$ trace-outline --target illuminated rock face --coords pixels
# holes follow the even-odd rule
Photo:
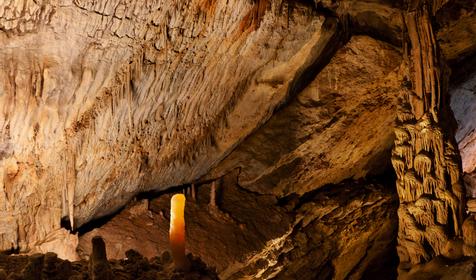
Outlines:
[[[30,249],[60,227],[60,220],[67,217],[75,227],[92,219],[115,211],[140,191],[160,189],[189,182],[201,176],[253,130],[269,118],[274,110],[293,91],[292,84],[297,83],[321,50],[315,46],[326,46],[335,28],[320,32],[323,19],[306,6],[281,4],[262,1],[255,3],[245,0],[231,1],[183,1],[179,3],[168,1],[103,1],[15,1],[0,4],[0,69],[0,251],[12,248]]]
[[[437,13],[444,5],[439,1],[429,1],[424,3],[416,1],[405,1],[409,6],[408,10],[403,14],[408,35],[404,40],[405,54],[404,88],[400,91],[400,99],[395,128],[395,146],[392,152],[392,163],[397,176],[396,186],[400,202],[398,213],[399,218],[398,249],[401,266],[405,269],[412,265],[428,262],[436,256],[443,255],[451,258],[453,254],[448,248],[454,247],[454,251],[461,251],[462,237],[463,222],[466,217],[465,210],[466,205],[461,162],[455,137],[455,123],[449,100],[449,70],[447,64],[452,58],[448,50],[442,51],[443,44],[437,40],[435,21],[438,17],[445,18]],[[454,41],[458,41],[457,33]]]
[[[219,0],[167,1],[71,0],[31,1],[0,2],[0,209],[0,250],[43,251],[58,247],[74,247],[78,237],[68,235],[60,226],[61,219],[68,219],[75,228],[91,220],[114,212],[138,193],[150,190],[163,190],[173,186],[220,178],[234,170],[240,170],[237,181],[245,190],[281,199],[302,194],[351,178],[355,179],[381,172],[389,161],[396,107],[400,90],[405,90],[404,79],[408,66],[402,63],[402,9],[385,1],[313,1]],[[457,7],[460,14],[448,22],[442,20],[440,29],[435,34],[447,59],[454,61],[471,53],[475,46],[466,30],[474,30],[473,9]],[[428,169],[432,159],[411,154],[420,172]],[[62,249],[69,258],[75,258],[74,252]]]

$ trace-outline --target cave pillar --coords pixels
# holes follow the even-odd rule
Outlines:
[[[401,263],[412,264],[423,263],[438,255],[444,255],[448,244],[452,244],[461,237],[464,205],[464,191],[461,175],[461,162],[454,135],[453,115],[449,106],[447,83],[449,74],[439,50],[432,24],[432,19],[441,4],[436,1],[411,1],[403,17],[406,29],[404,43],[406,77],[403,84],[405,88],[401,92],[401,101],[398,108],[395,132],[395,144],[392,154],[392,163],[397,175],[396,185],[400,202],[398,213],[399,219],[398,244],[397,248]]]

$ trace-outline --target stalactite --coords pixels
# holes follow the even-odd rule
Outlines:
[[[424,154],[420,153],[415,157],[414,164],[414,168],[416,172],[419,176],[424,178],[428,174],[431,172],[431,165],[432,165],[430,157]]]
[[[397,119],[399,123],[403,124],[408,122],[412,122],[415,120],[414,115],[410,112],[412,111],[404,110],[399,110],[397,113]]]
[[[190,187],[191,195],[192,199],[195,200],[196,200],[196,187],[194,183],[192,183]]]
[[[411,201],[415,201],[423,192],[423,185],[422,181],[418,178],[414,171],[406,171],[404,178],[403,176],[403,181],[406,187],[405,189],[406,191],[407,196],[411,197]]]
[[[439,224],[443,225],[447,224],[448,220],[448,208],[446,204],[443,201],[439,200],[434,200],[433,205],[434,203],[434,212],[436,216],[436,220]]]
[[[405,171],[405,167],[406,167],[405,163],[401,157],[397,156],[393,155],[395,156],[392,156],[392,164],[394,168],[395,171],[399,177],[403,176],[403,175]]]
[[[435,189],[437,188],[439,183],[437,179],[435,179],[432,175],[428,174],[428,175],[424,177],[423,181],[423,185],[424,193],[431,194],[433,194]]]
[[[411,53],[406,55],[408,69],[407,73],[411,73],[412,89],[400,91],[402,103],[398,108],[392,163],[396,172],[398,193],[401,203],[398,211],[399,221],[398,253],[402,264],[406,262],[413,264],[429,261],[432,257],[442,254],[448,241],[460,237],[464,199],[461,177],[461,165],[457,156],[457,151],[451,143],[455,142],[452,133],[441,124],[439,117],[449,115],[448,104],[440,102],[447,89],[441,70],[444,67],[433,32],[427,1],[418,1],[408,0],[409,10],[403,14]]]
[[[404,129],[399,127],[396,127],[394,131],[395,131],[396,143],[397,144],[403,144],[409,141],[410,141],[410,136],[408,132]]]
[[[408,144],[403,144],[405,145],[398,145],[397,147],[396,145],[394,150],[395,154],[404,159],[407,167],[410,168],[414,167],[413,166],[413,148],[412,146]]]
[[[210,191],[210,199],[209,206],[213,208],[216,208],[216,193],[217,189],[216,184],[216,180],[214,180],[213,182],[212,180]]]
[[[427,227],[433,224],[433,218],[434,218],[431,212],[429,212],[427,208],[423,207],[418,207],[414,205],[408,206],[408,210],[412,215],[415,219],[417,223],[426,227]]]
[[[426,228],[425,237],[428,242],[431,246],[433,250],[436,255],[441,255],[442,250],[446,244],[447,239],[447,235],[443,227],[438,225],[434,225]]]

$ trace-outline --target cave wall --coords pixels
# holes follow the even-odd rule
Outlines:
[[[366,36],[353,36],[346,45],[339,49],[327,65],[310,84],[264,125],[240,144],[235,150],[200,180],[219,177],[236,168],[240,168],[239,182],[241,186],[255,192],[283,196],[295,193],[302,194],[331,183],[335,184],[349,178],[359,179],[368,175],[377,174],[389,167],[390,151],[393,144],[393,124],[396,117],[397,98],[400,87],[400,65],[402,58],[399,50],[388,44]]]
[[[332,277],[358,279],[370,270],[385,266],[395,268],[395,264],[384,263],[396,256],[397,200],[393,177],[391,173],[375,179],[368,179],[392,168],[389,158],[393,141],[393,128],[400,85],[399,81],[401,54],[395,47],[367,36],[353,36],[335,55],[310,84],[257,130],[235,148],[233,152],[194,185],[194,196],[190,186],[184,186],[187,197],[186,215],[187,225],[187,250],[217,269],[223,279],[266,279],[274,277],[281,279],[310,279]],[[91,252],[91,240],[96,234],[104,237],[110,258],[123,258],[127,249],[134,249],[148,257],[159,255],[168,248],[169,202],[171,194],[163,194],[157,198],[141,201],[131,205],[103,225],[80,236],[78,249],[82,258],[87,258]],[[212,183],[216,188],[214,206],[210,203]]]
[[[459,150],[461,154],[462,162],[462,166],[464,173],[464,179],[468,197],[476,198],[476,157],[473,155],[476,155],[476,122],[474,121],[476,118],[476,72],[472,72],[466,81],[454,87],[451,91],[451,106],[458,124],[458,129],[456,135],[456,139],[458,142]]]
[[[144,1],[27,0],[0,2],[0,109],[0,250],[45,251],[77,245],[78,239],[60,227],[60,220],[68,220],[74,229],[93,219],[115,212],[138,193],[150,190],[163,190],[173,186],[216,179],[237,168],[241,170],[238,180],[239,185],[249,191],[280,197],[304,193],[351,178],[355,179],[378,173],[387,166],[398,93],[408,89],[404,79],[408,65],[401,63],[405,30],[404,6],[386,1],[252,1],[244,0]],[[474,7],[463,1],[437,3],[434,37],[447,61],[453,64],[474,53],[476,44],[471,35],[475,31]],[[62,252],[62,257],[76,258],[75,252]]]
[[[0,92],[1,180],[0,250],[19,248],[23,251],[36,246],[60,229],[60,220],[68,217],[73,227],[116,210],[141,191],[164,188],[188,182],[202,175],[248,134],[270,117],[273,111],[292,91],[291,85],[297,82],[326,45],[335,30],[335,24],[322,31],[323,19],[306,6],[264,1],[254,2],[244,1],[197,1],[172,3],[168,1],[132,1],[125,4],[121,1],[4,1],[0,7],[0,40],[3,45],[0,55]]]

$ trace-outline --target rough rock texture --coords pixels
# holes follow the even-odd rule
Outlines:
[[[56,254],[52,253],[42,254],[37,254],[30,256],[14,256],[0,255],[0,279],[17,280],[63,280],[67,279],[76,280],[85,280],[92,279],[105,280],[111,279],[126,280],[134,280],[138,279],[147,280],[181,280],[185,279],[194,280],[217,280],[218,278],[215,272],[209,268],[198,258],[191,255],[187,256],[192,264],[190,270],[186,272],[175,271],[170,254],[167,252],[161,256],[157,256],[149,260],[133,250],[127,250],[127,259],[109,261],[106,259],[103,263],[107,268],[96,266],[92,270],[87,261],[70,262],[66,260],[59,259]],[[104,275],[106,271],[109,276]]]
[[[390,45],[365,36],[354,36],[343,48],[339,50],[317,77],[284,108],[273,115],[267,123],[244,141],[222,162],[201,180],[209,183],[197,186],[196,198],[198,203],[193,203],[190,195],[186,209],[187,221],[188,248],[192,253],[197,254],[207,263],[214,266],[228,278],[239,277],[241,269],[251,275],[277,274],[282,269],[304,274],[309,279],[318,272],[307,260],[293,264],[297,260],[294,255],[312,255],[311,259],[322,259],[320,265],[332,275],[333,264],[325,264],[324,255],[314,255],[316,248],[305,249],[300,231],[312,236],[323,227],[327,228],[325,233],[320,233],[313,242],[318,246],[322,242],[338,242],[339,236],[353,247],[348,252],[345,243],[340,243],[338,252],[332,252],[332,246],[326,247],[327,257],[334,259],[338,278],[348,274],[361,275],[377,255],[385,255],[394,245],[394,213],[381,213],[383,220],[371,225],[366,224],[360,215],[376,220],[378,209],[395,209],[388,194],[383,200],[358,196],[354,202],[347,201],[345,197],[352,190],[343,188],[342,198],[336,193],[332,193],[336,200],[325,207],[318,203],[307,204],[306,209],[315,207],[317,211],[327,211],[333,207],[348,207],[328,220],[325,225],[315,222],[309,227],[294,226],[299,218],[278,207],[276,196],[288,199],[298,193],[302,194],[330,183],[337,183],[351,177],[357,178],[388,168],[390,150],[393,140],[393,122],[395,118],[397,96],[400,86],[398,78],[401,59],[400,53]],[[149,257],[159,254],[167,247],[169,195],[158,198],[149,203],[145,200],[127,209],[100,228],[83,235],[80,239],[80,255],[85,258],[90,252],[90,239],[96,235],[104,236],[107,242],[108,255],[112,258],[123,258],[126,248],[134,248]],[[301,238],[292,253],[282,252],[283,248],[273,249],[289,259],[280,264],[271,265],[264,262],[262,254],[271,248],[280,239],[289,243],[295,238]],[[356,226],[336,225],[333,229],[331,222],[339,219],[362,220]],[[345,214],[355,205],[367,204],[377,204],[361,212]],[[207,180],[215,181],[216,192],[209,194],[213,184]],[[352,272],[355,264],[361,262],[362,267]],[[367,248],[369,258],[362,257]],[[332,236],[329,241],[322,240],[328,235]],[[228,176],[236,175],[235,183]],[[354,233],[345,237],[347,231]]]
[[[203,179],[208,179],[218,177],[236,168],[241,170],[239,180],[241,186],[252,191],[282,196],[294,193],[302,194],[330,183],[337,183],[348,178],[360,178],[370,173],[378,173],[385,169],[393,139],[393,124],[399,87],[399,67],[401,60],[400,53],[389,45],[365,36],[354,36],[348,43],[336,53],[329,63],[303,91],[283,109],[275,114],[263,127],[249,137]]]
[[[215,217],[216,236],[228,230],[239,233],[235,239],[247,248],[209,257],[209,261],[224,267],[236,259],[236,270],[227,270],[229,277],[289,277],[294,273],[315,277],[314,266],[334,277],[360,277],[375,257],[389,249],[391,238],[379,249],[372,249],[387,228],[367,225],[357,217],[388,219],[390,207],[367,207],[367,202],[385,206],[390,201],[339,188],[351,200],[344,200],[337,194],[329,203],[337,208],[327,216],[303,226],[299,215],[319,216],[322,209],[315,203],[307,209],[294,205],[292,214],[282,210],[276,202],[303,201],[308,194],[324,205],[326,200],[312,192],[330,183],[337,184],[348,178],[356,179],[385,169],[392,140],[393,121],[397,110],[400,114],[393,157],[401,202],[400,253],[402,260],[416,263],[449,251],[447,246],[459,235],[464,205],[458,153],[448,121],[452,116],[445,106],[447,68],[440,62],[447,60],[453,68],[475,53],[475,2],[462,0],[406,1],[345,0],[337,1],[203,0],[181,1],[151,0],[27,0],[0,2],[0,230],[0,249],[39,252],[53,250],[63,257],[75,260],[78,238],[59,226],[62,219],[76,228],[91,220],[114,212],[140,192],[165,189],[188,183],[203,184],[238,172],[229,202],[246,201],[233,207],[234,216],[224,211],[219,183],[212,184],[206,210],[202,204],[196,214]],[[306,237],[321,229],[322,223],[336,223],[336,232],[345,240],[345,229],[351,231],[352,255],[339,243],[326,258],[320,258],[312,242],[334,242],[334,236]],[[275,220],[260,216],[256,222],[240,222],[256,204],[265,204]],[[269,249],[253,256],[259,249],[280,247],[283,240],[300,249],[277,248],[278,259],[269,255]],[[153,204],[129,211],[126,222],[154,209]],[[166,222],[167,216],[157,212],[139,223]],[[113,250],[118,256],[123,253],[116,234]],[[357,219],[358,230],[353,231],[347,219]],[[209,235],[194,242],[197,252]],[[206,233],[211,227],[197,227],[193,230]],[[359,207],[360,213],[352,212],[354,200]],[[140,229],[140,236],[156,232]],[[229,237],[222,237],[221,244],[227,244]],[[265,200],[254,201],[255,195]]]
[[[211,184],[201,185],[196,194],[196,201],[188,196],[185,210],[186,222],[187,248],[190,252],[199,256],[207,263],[221,271],[234,262],[242,261],[253,252],[261,250],[268,241],[286,233],[291,226],[292,218],[285,209],[278,206],[278,200],[273,196],[252,194],[236,185],[236,173],[225,176],[217,188],[216,206],[210,206],[210,200]],[[169,241],[168,237],[170,213],[170,201],[171,195],[167,194],[154,199],[148,203],[144,200],[134,206],[127,208],[102,227],[95,229],[80,237],[79,252],[82,257],[88,256],[91,251],[91,239],[96,235],[102,235],[106,241],[108,256],[114,259],[123,258],[125,251],[129,248],[135,249],[147,257],[158,255],[169,248]]]
[[[415,266],[411,271],[407,273],[399,274],[399,279],[404,280],[429,280],[433,279],[450,280],[454,279],[463,280],[470,280],[476,278],[476,259],[474,258],[468,259],[458,262],[448,260],[443,258],[438,257],[428,263],[420,265]]]
[[[248,192],[236,184],[237,172],[224,177],[217,186],[217,197],[216,206],[210,206],[210,198],[211,184],[198,185],[195,199],[188,195],[186,209],[187,249],[205,261],[208,265],[216,267],[221,279],[345,279],[360,279],[365,276],[369,277],[381,275],[383,269],[396,267],[395,235],[396,231],[396,197],[388,191],[392,188],[376,183],[347,181],[339,185],[330,185],[299,198],[294,196],[279,200],[272,196]],[[99,234],[106,240],[108,256],[112,258],[123,258],[127,247],[131,247],[148,255],[158,254],[168,248],[168,226],[170,215],[169,210],[171,193],[152,200],[148,203],[144,200],[124,210],[104,225],[80,237],[79,251],[82,257],[87,258],[91,251],[91,238]],[[396,275],[386,274],[391,279]]]
[[[448,98],[448,73],[433,30],[432,19],[441,6],[440,1],[433,1],[428,4],[416,1],[408,1],[409,9],[404,15],[408,36],[405,43],[407,53],[405,53],[407,69],[402,83],[407,89],[402,88],[395,130],[395,146],[392,152],[392,163],[397,175],[397,189],[400,200],[398,250],[401,264],[416,264],[428,261],[434,257],[444,253],[444,249],[450,241],[461,236],[461,227],[463,223],[465,203],[464,198],[465,194],[461,174],[461,163],[454,136],[453,120]]]
[[[283,196],[294,193],[302,194],[330,183],[337,183],[349,178],[361,178],[370,173],[377,173],[386,169],[393,140],[393,126],[399,89],[398,71],[401,60],[400,53],[390,45],[365,36],[354,36],[347,44],[336,53],[329,63],[305,89],[283,109],[278,112],[262,127],[248,138],[206,176],[202,180],[219,177],[236,168],[240,168],[239,184],[250,191]]]
[[[338,28],[335,20],[328,21],[325,29],[320,28],[325,18],[316,15],[309,6],[273,1],[160,1],[80,1],[57,0],[53,1],[9,1],[0,3],[0,70],[0,156],[0,211],[0,249],[20,248],[24,252],[60,228],[60,219],[68,217],[74,227],[93,218],[112,213],[141,191],[164,188],[192,181],[202,175],[254,129],[269,118],[274,109],[292,93],[302,78],[312,72],[319,58],[325,59],[329,42],[336,43],[335,33]]]
[[[343,182],[339,186],[331,185],[323,189],[307,195],[300,200],[293,210],[296,214],[293,228],[284,235],[269,241],[266,247],[257,254],[251,256],[243,263],[233,265],[220,274],[223,278],[230,279],[376,279],[383,277],[390,279],[394,277],[391,269],[395,264],[392,257],[396,255],[394,244],[396,227],[396,201],[394,196],[388,193],[381,185],[373,184]]]
[[[473,72],[466,81],[458,85],[451,90],[451,106],[458,124],[458,128],[456,136],[462,160],[462,167],[465,174],[464,175],[465,184],[467,192],[467,196],[476,198],[476,116],[476,72]]]

